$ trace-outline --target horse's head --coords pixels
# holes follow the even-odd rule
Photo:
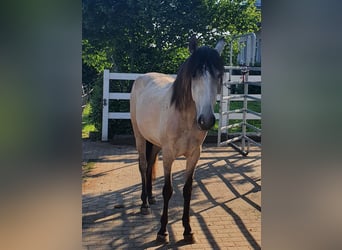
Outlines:
[[[224,39],[220,39],[216,45],[215,49],[207,47],[201,47],[197,48],[197,42],[195,37],[190,39],[189,48],[191,55],[188,60],[188,66],[187,64],[188,73],[191,74],[191,95],[196,107],[196,117],[198,125],[201,130],[208,130],[215,124],[214,107],[216,101],[216,97],[221,88],[224,69],[223,61],[220,56],[223,50],[225,43]]]

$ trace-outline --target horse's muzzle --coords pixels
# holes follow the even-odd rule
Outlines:
[[[214,126],[216,120],[214,115],[213,114],[208,116],[200,115],[199,117],[197,123],[198,121],[198,125],[201,130],[208,130]]]

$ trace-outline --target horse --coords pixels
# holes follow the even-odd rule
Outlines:
[[[185,178],[186,180],[183,189],[184,204],[182,222],[184,229],[184,240],[194,242],[194,236],[190,224],[189,214],[193,180],[195,168],[200,156],[202,145],[208,131],[215,123],[214,108],[217,94],[221,89],[224,70],[223,60],[220,56],[225,44],[223,37],[218,41],[214,49],[206,46],[198,47],[196,36],[190,38],[188,47],[191,54],[179,68],[176,78],[160,73],[147,73],[137,78],[133,84],[131,92],[130,107],[131,121],[138,153],[139,167],[142,183],[141,201],[142,199],[141,214],[150,214],[150,204],[154,204],[156,200],[152,193],[152,181],[155,177],[155,171],[158,154],[162,150],[162,157],[164,174],[163,199],[163,212],[160,220],[161,226],[157,234],[157,241],[168,242],[167,226],[168,220],[168,204],[173,192],[172,179],[172,165],[175,159],[180,156],[185,156],[186,160]]]

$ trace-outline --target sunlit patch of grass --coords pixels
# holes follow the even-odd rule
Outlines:
[[[85,107],[82,114],[82,139],[90,138],[89,137],[89,133],[91,132],[95,132],[97,131],[94,124],[92,124],[89,116],[91,111],[91,107],[89,102]]]
[[[261,103],[257,101],[249,101],[247,105],[247,108],[253,111],[261,113]],[[240,109],[243,108],[243,102],[241,101],[231,101],[230,104],[230,110]],[[261,120],[247,120],[248,123],[256,127],[261,129]],[[242,132],[242,130],[241,125],[240,127],[236,127],[230,128],[228,132],[231,133],[235,133]],[[217,120],[214,126],[209,132],[209,134],[216,134],[218,130],[218,126],[219,122]],[[242,120],[229,120],[229,124],[234,124],[240,122],[242,122]],[[217,103],[214,108],[214,113],[219,113],[219,104]],[[249,128],[247,128],[247,132],[254,132],[254,130]]]

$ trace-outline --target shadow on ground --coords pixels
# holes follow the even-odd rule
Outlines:
[[[87,194],[82,197],[82,213],[83,245],[85,249],[170,249],[177,248],[188,245],[182,238],[183,229],[181,223],[183,201],[182,194],[184,170],[180,170],[173,173],[173,181],[174,193],[170,201],[169,210],[169,222],[168,229],[170,242],[166,244],[158,243],[155,239],[159,226],[159,221],[162,209],[162,197],[161,192],[163,184],[163,177],[157,178],[154,184],[154,190],[158,203],[151,206],[151,215],[140,215],[140,184],[131,185],[121,189],[96,195]],[[210,224],[211,215],[207,218],[209,211],[220,211],[216,218],[221,218],[237,230],[236,235],[240,235],[253,249],[260,249],[260,239],[256,239],[247,223],[251,223],[251,219],[246,219],[246,214],[251,212],[259,216],[261,211],[260,202],[260,174],[255,172],[260,166],[260,153],[252,153],[243,159],[243,164],[240,164],[241,156],[234,153],[227,158],[224,150],[207,148],[201,158],[202,163],[197,168],[194,181],[190,215],[196,236],[200,237],[198,244],[206,244],[214,249],[219,249],[222,242],[218,240],[220,233],[220,227],[215,229],[215,221]],[[119,167],[90,177],[95,179],[115,171],[123,171]],[[130,154],[135,153],[129,146],[128,153],[124,148],[120,148],[118,155],[124,153]],[[127,160],[126,169],[138,163]],[[230,238],[229,233],[224,236],[228,242]],[[257,195],[257,199],[251,199],[251,195]],[[98,161],[107,161],[103,157]],[[108,161],[115,163],[115,158]],[[239,205],[234,204],[239,200]],[[222,232],[226,229],[224,225]]]

